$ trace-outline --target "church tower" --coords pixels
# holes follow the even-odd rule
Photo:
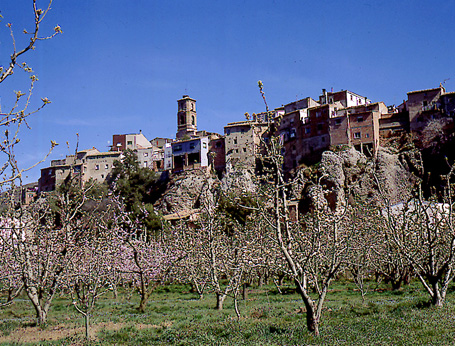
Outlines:
[[[197,126],[196,101],[187,95],[183,95],[182,99],[178,100],[178,104],[177,123],[178,126],[176,136],[177,139],[182,139],[185,135],[193,138],[196,134]]]

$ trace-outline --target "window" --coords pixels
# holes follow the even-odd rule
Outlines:
[[[143,164],[144,168],[147,168],[147,164],[148,164],[146,160]]]
[[[296,131],[293,127],[293,129],[291,129],[290,134],[290,138],[295,138],[296,136]]]
[[[237,144],[237,138],[234,138],[234,144]]]
[[[127,141],[127,145],[131,145],[134,143],[131,141]]]
[[[202,145],[205,150],[207,147],[207,143],[204,142]]]
[[[229,135],[230,135],[230,130],[228,129],[226,129],[226,134]]]
[[[105,168],[106,170],[109,169],[109,164],[105,164]]]
[[[340,125],[342,123],[342,119],[340,118],[336,119],[335,120],[335,125]]]
[[[316,113],[316,117],[321,117],[321,111],[317,111]]]
[[[369,138],[369,133],[366,133],[365,136],[365,138]]]
[[[174,151],[181,151],[182,150],[182,146],[180,143],[179,145],[175,145],[174,147]]]
[[[190,143],[189,146],[190,149],[194,149],[196,145],[195,145],[194,141],[193,143]]]
[[[104,179],[104,175],[102,173],[101,178]]]
[[[195,118],[196,117],[192,116],[192,125],[195,125]]]
[[[215,147],[217,148],[221,148],[222,144],[221,141],[217,141],[219,142],[216,142]]]
[[[333,104],[333,99],[331,96],[329,99],[329,103],[332,104]]]
[[[100,168],[101,167],[97,164],[96,166],[95,164],[95,170],[99,170]]]
[[[318,124],[317,126],[317,130],[320,131],[323,129],[323,124]]]
[[[363,116],[358,116],[357,118],[357,122],[363,122],[364,118],[363,120]]]
[[[245,154],[246,152],[246,148],[244,146],[243,151]]]
[[[305,129],[305,134],[310,134],[311,132],[311,128],[307,127]]]
[[[245,129],[242,128],[241,131],[242,135],[245,131]]]
[[[144,152],[143,155],[144,157],[148,157],[148,153],[146,152]]]
[[[355,133],[354,134],[354,138],[356,139],[360,139],[361,137],[361,132],[357,132]]]
[[[235,149],[235,152],[238,153],[238,149]]]

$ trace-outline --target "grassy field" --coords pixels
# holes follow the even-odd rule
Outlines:
[[[453,345],[455,341],[455,292],[450,291],[445,307],[439,309],[430,307],[420,285],[416,282],[400,291],[380,290],[368,292],[364,303],[360,294],[351,283],[335,284],[329,294],[320,328],[321,336],[317,339],[307,332],[305,325],[305,315],[301,310],[303,304],[290,285],[285,295],[278,294],[274,287],[253,287],[249,289],[248,299],[240,302],[241,319],[237,319],[233,307],[232,300],[227,300],[223,311],[214,311],[215,301],[213,294],[200,300],[185,286],[163,286],[151,296],[146,312],[141,314],[135,310],[138,303],[137,296],[128,297],[127,293],[122,291],[116,299],[106,296],[101,299],[92,318],[94,339],[89,345]],[[43,329],[33,326],[33,311],[26,297],[21,297],[11,306],[0,310],[0,345],[84,345],[83,332],[83,320],[65,297],[56,299],[51,309],[49,321]]]

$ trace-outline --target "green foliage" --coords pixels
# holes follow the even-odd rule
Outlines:
[[[256,201],[252,197],[247,195],[239,197],[231,196],[226,196],[222,195],[219,201],[218,211],[223,213],[229,218],[237,222],[243,226],[246,224],[248,216],[253,212],[252,208],[257,206]]]
[[[110,180],[110,185],[114,192],[123,198],[127,212],[131,212],[130,216],[133,221],[138,221],[144,226],[147,231],[155,231],[161,229],[161,218],[154,212],[153,203],[153,198],[150,193],[157,180],[156,174],[149,169],[140,166],[135,153],[130,150],[125,150],[123,161],[115,161]]]

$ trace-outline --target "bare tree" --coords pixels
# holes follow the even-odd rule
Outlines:
[[[454,186],[453,182],[455,171],[455,166],[452,166],[445,178],[445,185],[444,192],[439,201],[434,196],[429,199],[424,199],[420,183],[417,187],[413,199],[391,206],[384,197],[385,207],[380,211],[385,221],[384,238],[390,245],[389,249],[395,252],[400,258],[411,266],[425,289],[430,296],[432,304],[436,306],[443,306],[449,285],[454,278],[455,250],[454,197]]]
[[[41,99],[43,103],[37,108],[30,111],[31,98],[35,84],[38,80],[31,67],[24,61],[20,62],[19,59],[23,57],[30,51],[34,50],[39,41],[47,40],[62,32],[60,26],[56,25],[53,33],[47,36],[40,36],[40,26],[51,8],[52,0],[50,0],[44,10],[38,7],[36,0],[31,1],[31,9],[34,15],[34,20],[33,29],[23,31],[24,39],[19,39],[15,34],[12,23],[6,23],[11,37],[11,49],[10,60],[7,66],[0,66],[0,83],[4,82],[7,78],[11,77],[16,69],[24,71],[30,78],[30,84],[26,93],[19,90],[14,91],[14,100],[13,105],[10,110],[5,112],[0,108],[0,126],[4,128],[2,132],[2,140],[0,143],[0,151],[3,157],[0,169],[0,174],[3,178],[0,183],[0,187],[8,183],[13,183],[13,188],[16,179],[21,180],[22,173],[34,167],[45,159],[56,144],[55,142],[51,141],[51,147],[49,153],[42,160],[27,168],[21,168],[15,158],[15,153],[14,148],[20,141],[19,131],[23,125],[28,127],[27,118],[31,115],[37,112],[50,103],[49,99],[45,97]]]
[[[263,193],[262,200],[268,202],[262,209],[261,213],[274,237],[276,254],[280,256],[285,265],[282,269],[291,277],[306,307],[306,324],[309,331],[319,336],[319,324],[322,317],[323,306],[330,284],[349,261],[350,248],[355,227],[352,223],[351,210],[346,202],[333,210],[329,206],[327,196],[330,191],[323,184],[324,172],[309,190],[312,202],[312,211],[306,215],[302,224],[290,220],[289,203],[289,193],[294,184],[301,183],[296,180],[285,181],[283,170],[283,161],[280,138],[273,136],[273,129],[270,123],[269,141],[261,143],[264,148],[261,158],[266,174],[262,178]],[[269,113],[262,82],[258,81],[258,85],[266,106],[267,113]],[[311,290],[316,291],[316,298],[312,297]]]

